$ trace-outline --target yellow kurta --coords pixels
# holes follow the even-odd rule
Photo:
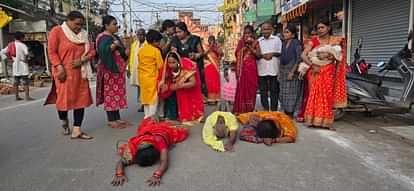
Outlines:
[[[214,127],[216,123],[219,116],[222,116],[228,129],[228,131],[236,131],[239,127],[236,117],[231,113],[229,112],[224,112],[216,111],[211,114],[206,120],[204,127],[203,126],[202,137],[205,144],[206,144],[215,150],[223,152],[225,151],[223,141],[219,140],[217,136],[215,135],[214,131]]]
[[[297,134],[297,130],[296,127],[289,117],[285,114],[281,112],[269,112],[263,111],[265,112],[251,112],[242,114],[238,116],[239,121],[244,125],[247,124],[251,115],[257,115],[261,120],[266,119],[268,119],[273,120],[276,124],[280,124],[279,126],[282,130],[283,135],[282,133],[281,137],[289,137],[293,139],[293,142],[295,142]]]
[[[143,47],[139,50],[138,57],[139,61],[138,70],[138,76],[140,87],[140,98],[141,104],[146,105],[152,105],[156,103],[157,97],[157,81],[160,69],[163,65],[163,61],[161,53],[159,49],[148,43],[145,43]]]

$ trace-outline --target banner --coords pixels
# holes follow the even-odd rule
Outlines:
[[[257,0],[257,16],[270,16],[275,14],[275,9],[274,11],[275,5],[275,0]]]

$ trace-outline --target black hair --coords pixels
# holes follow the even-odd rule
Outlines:
[[[72,21],[76,19],[80,19],[85,20],[85,18],[81,12],[77,11],[73,11],[69,12],[67,16],[67,20],[71,20]]]
[[[253,33],[255,32],[254,27],[251,25],[247,25],[244,27],[244,31],[249,30]]]
[[[215,39],[216,41],[215,36],[211,35],[208,37],[208,40],[213,39],[215,42]]]
[[[136,154],[135,159],[135,163],[136,163],[140,166],[144,167],[149,166],[151,166],[157,162],[160,158],[160,152],[153,147],[152,145],[148,147],[143,149],[139,149]]]
[[[187,26],[184,22],[181,22],[177,23],[176,27],[185,32],[188,34],[190,33]]]
[[[291,23],[288,23],[285,30],[287,30],[293,34],[295,39],[296,38],[298,37],[297,31],[298,33],[298,30],[295,24]]]
[[[176,26],[174,21],[170,20],[164,20],[162,24],[161,31],[161,32],[165,32],[168,28],[174,27]]]
[[[275,138],[280,137],[280,133],[281,133],[279,128],[278,128],[273,120],[263,120],[259,122],[257,128],[257,136],[260,138]]]
[[[19,31],[17,31],[14,35],[15,40],[23,40],[25,38],[25,34]]]
[[[321,18],[323,19],[320,19],[316,26],[316,31],[318,31],[317,25],[322,24],[330,28],[329,33],[331,36],[333,33],[333,29],[332,31],[331,25],[329,20],[325,18]]]
[[[102,18],[102,22],[103,32],[106,28],[106,25],[112,24],[110,23],[114,20],[116,20],[116,18],[110,15],[107,15]]]
[[[141,28],[137,30],[136,33],[140,32],[138,31],[143,31],[145,36],[146,32],[147,31],[143,28]]]
[[[175,53],[170,53],[169,55],[168,53],[168,58],[171,57],[175,59],[179,62],[180,59],[179,58],[177,54]]]
[[[272,27],[273,29],[274,27],[274,25],[272,21],[268,20],[269,21],[266,21],[260,25],[262,26],[266,24]]]
[[[146,39],[148,43],[160,42],[162,39],[163,38],[160,32],[156,31],[157,30],[150,29],[146,34]]]

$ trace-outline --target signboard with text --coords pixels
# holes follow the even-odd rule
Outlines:
[[[287,13],[292,10],[293,10],[298,7],[308,2],[310,0],[283,0],[282,5],[281,3],[282,15]]]

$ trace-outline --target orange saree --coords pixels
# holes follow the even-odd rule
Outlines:
[[[218,47],[214,46],[211,46],[209,50],[210,50],[208,54],[205,58],[204,65],[205,69],[205,73],[206,83],[208,94],[208,101],[211,102],[215,102],[220,100],[220,75],[219,71],[220,57]]]
[[[315,126],[319,127],[330,128],[333,126],[334,118],[333,108],[338,107],[346,107],[347,100],[345,80],[346,69],[344,59],[340,62],[335,62],[320,67],[319,73],[315,73],[311,70],[307,73],[307,78],[309,86],[309,95],[306,106],[305,115],[305,124],[309,126]],[[343,41],[343,38],[331,37],[328,42],[329,45],[341,45]],[[311,43],[312,47],[316,48],[322,45],[319,39],[313,39]],[[344,50],[342,50],[342,54],[344,54]],[[345,54],[341,57],[344,58]]]

